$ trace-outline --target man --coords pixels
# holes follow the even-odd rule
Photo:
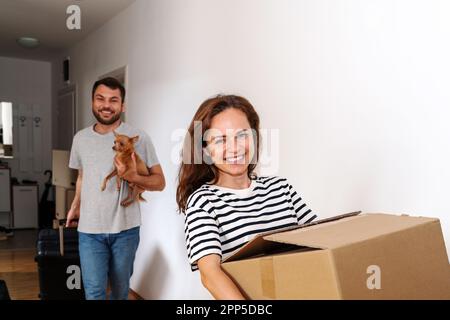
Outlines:
[[[111,299],[127,299],[136,251],[139,243],[140,207],[137,201],[126,207],[119,204],[128,194],[128,183],[133,183],[148,191],[162,191],[165,186],[165,178],[150,138],[144,131],[136,129],[121,121],[120,116],[125,110],[125,89],[116,79],[108,77],[95,82],[92,91],[92,111],[97,121],[95,124],[80,131],[75,135],[70,156],[69,167],[79,170],[76,185],[76,194],[67,216],[67,226],[75,226],[78,218],[79,247],[83,282],[87,299],[106,299],[108,280],[111,288]],[[115,137],[113,131],[132,137],[139,136],[135,145],[137,153],[146,164],[150,174],[145,177],[137,173],[135,159],[131,169],[126,171],[123,165],[119,162],[114,163],[114,152],[113,148]],[[101,191],[102,180],[113,170],[115,164],[119,175],[123,178],[119,192],[116,186],[115,177],[108,183],[105,190]]]

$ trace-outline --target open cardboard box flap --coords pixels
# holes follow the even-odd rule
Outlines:
[[[354,213],[315,222],[314,224],[298,226],[257,236],[222,264],[224,270],[248,298],[253,299],[450,299],[450,270],[441,227],[438,219],[395,214],[368,213],[362,214]]]
[[[439,219],[422,217],[411,217],[407,215],[401,215],[402,219],[398,219],[398,216],[378,213],[376,214],[363,214],[359,211],[320,220],[299,226],[279,230],[261,234],[257,236],[231,256],[224,260],[224,262],[234,261],[265,254],[276,252],[277,248],[281,248],[280,244],[315,249],[332,249],[371,239],[417,226],[426,223],[439,223]]]

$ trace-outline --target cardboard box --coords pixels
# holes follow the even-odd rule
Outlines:
[[[70,189],[63,187],[59,186],[55,186],[55,204],[56,210],[55,215],[56,219],[65,219],[69,209],[70,209],[75,193],[75,189]]]
[[[251,241],[223,263],[222,267],[250,299],[450,299],[450,268],[439,220],[434,218],[414,217],[403,215],[375,214],[364,214],[344,217],[327,219],[327,221],[276,233],[260,235]]]
[[[74,170],[69,167],[70,152],[63,150],[52,150],[52,185],[68,188],[72,188],[75,186],[78,173],[77,170]]]
[[[67,210],[67,213],[71,206],[75,196],[75,189],[67,189],[66,192],[66,212]]]

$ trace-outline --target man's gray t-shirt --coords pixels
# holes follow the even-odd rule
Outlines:
[[[75,169],[81,169],[83,172],[81,190],[81,197],[80,216],[78,226],[78,231],[86,233],[117,233],[141,225],[140,204],[136,201],[127,207],[120,206],[120,202],[128,196],[128,185],[127,181],[122,181],[120,191],[116,189],[116,176],[109,180],[104,191],[101,191],[101,186],[104,179],[114,168],[114,159],[115,153],[113,148],[115,137],[113,133],[101,134],[95,131],[93,125],[77,132],[74,138],[70,156],[69,167]],[[138,135],[140,139],[135,143],[136,152],[149,168],[159,163],[154,147],[150,138],[144,131],[132,127],[123,122],[114,131],[131,137]]]

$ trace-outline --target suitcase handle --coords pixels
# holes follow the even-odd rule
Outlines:
[[[64,256],[64,228],[67,221],[67,219],[60,219],[58,222],[59,235],[60,253],[61,256]],[[73,220],[76,221],[78,220]]]
[[[60,251],[60,255],[63,256],[64,256],[64,237],[63,235],[64,227],[63,225],[59,225],[59,237]]]

